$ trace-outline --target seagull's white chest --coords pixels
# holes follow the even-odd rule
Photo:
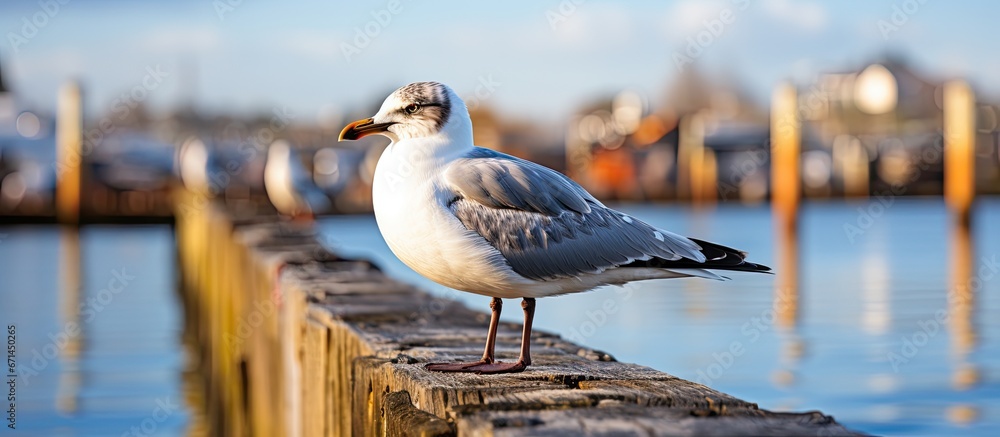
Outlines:
[[[413,162],[388,148],[382,155],[376,168],[373,183],[373,197],[374,211],[380,232],[393,253],[410,268],[442,285],[460,290],[493,296],[500,295],[515,297],[519,293],[517,285],[525,280],[512,272],[500,254],[481,237],[465,228],[446,206],[450,196],[441,179],[441,163],[428,163]]]

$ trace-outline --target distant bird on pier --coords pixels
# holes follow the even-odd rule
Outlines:
[[[329,211],[332,206],[329,198],[314,184],[310,175],[303,166],[297,155],[286,141],[281,140],[273,142],[269,148],[264,170],[264,180],[265,190],[269,199],[279,213],[297,220],[311,220],[317,214]]]
[[[652,226],[626,214],[608,208],[571,179],[549,168],[492,150],[474,146],[471,121],[465,104],[448,86],[433,82],[418,82],[393,91],[373,117],[349,123],[340,134],[340,140],[353,140],[378,133],[392,140],[377,163],[373,185],[373,202],[379,229],[392,251],[410,268],[447,287],[492,297],[492,315],[483,358],[475,362],[427,364],[429,370],[447,372],[502,373],[523,371],[530,363],[530,336],[536,298],[586,291],[602,285],[652,279],[686,277],[725,279],[710,270],[765,272],[770,268],[745,261],[746,253],[710,242],[684,237]],[[496,362],[494,348],[503,298],[521,298],[525,317],[520,352],[517,362]]]
[[[196,137],[192,137],[183,142],[177,153],[176,166],[182,183],[190,191],[210,196],[216,195],[224,191],[225,186],[220,186],[218,181],[213,181],[212,173],[218,169],[218,164],[204,142]]]

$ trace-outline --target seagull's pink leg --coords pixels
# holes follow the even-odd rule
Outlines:
[[[443,372],[470,372],[469,368],[480,365],[493,363],[495,358],[495,348],[496,338],[500,315],[502,310],[502,300],[499,298],[493,298],[490,304],[491,312],[491,319],[485,349],[482,358],[478,362],[456,363],[433,363],[425,365],[428,370]]]
[[[494,362],[491,355],[488,362],[486,356],[478,363],[458,363],[450,364],[444,363],[427,365],[428,369],[434,371],[467,372],[485,374],[515,373],[525,370],[527,366],[531,364],[530,353],[530,337],[535,307],[535,298],[523,298],[522,307],[524,311],[524,321],[519,359],[515,362],[511,363]],[[491,321],[491,333],[487,342],[487,351],[491,350],[495,343],[496,327]],[[499,318],[499,312],[494,312],[494,321]]]

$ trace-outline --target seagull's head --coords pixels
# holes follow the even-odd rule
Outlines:
[[[375,134],[381,134],[396,142],[414,139],[429,138],[439,138],[447,140],[466,140],[471,144],[471,121],[465,104],[449,86],[435,82],[415,82],[397,89],[386,98],[378,112],[372,117],[356,121],[347,125],[340,134],[339,140],[354,140]]]

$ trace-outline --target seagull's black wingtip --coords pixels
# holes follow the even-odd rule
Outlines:
[[[745,261],[746,252],[741,251],[724,246],[692,238],[691,240],[698,244],[701,248],[701,252],[705,255],[705,261],[700,261],[684,258],[677,260],[668,260],[660,258],[654,258],[647,260],[637,260],[622,267],[684,268],[694,268],[714,270],[736,271],[773,274],[769,266]]]

